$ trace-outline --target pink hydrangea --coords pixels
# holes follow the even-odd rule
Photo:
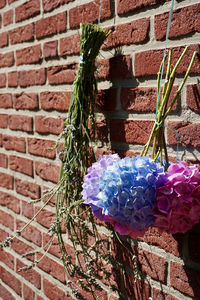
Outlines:
[[[161,187],[157,188],[156,193],[156,203],[154,206],[153,211],[155,218],[155,226],[159,228],[161,231],[165,231],[169,233],[175,233],[179,232],[183,233],[191,229],[193,225],[199,221],[200,217],[200,173],[197,167],[193,166],[187,166],[185,162],[180,162],[176,164],[171,164],[167,172],[167,181]]]

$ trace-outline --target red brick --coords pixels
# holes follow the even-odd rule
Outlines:
[[[23,20],[27,19],[36,15],[40,13],[40,1],[38,0],[30,0],[19,6],[15,9],[15,21],[18,22],[22,21]]]
[[[10,5],[12,3],[16,1],[19,1],[17,0],[8,0],[8,4]]]
[[[14,150],[20,152],[25,153],[26,149],[26,145],[25,138],[21,137],[22,138],[14,137],[16,136],[3,135],[3,147],[7,150]]]
[[[57,41],[52,41],[44,43],[43,50],[43,55],[45,59],[54,58],[58,55],[58,41],[56,40]]]
[[[200,124],[192,124],[188,122],[181,122],[170,121],[169,123],[168,121],[168,126],[177,132],[179,139],[179,144],[185,146],[183,147],[187,147],[191,146],[196,148],[200,148]],[[177,145],[177,135],[170,129],[168,129],[167,132],[167,140],[170,145]]]
[[[35,297],[35,294],[33,290],[29,287],[27,285],[23,284],[23,294],[24,300],[33,300],[35,299],[34,295]]]
[[[163,58],[164,52],[164,50],[149,50],[144,52],[136,53],[135,56],[135,75],[136,77],[145,76],[157,75],[159,68]],[[200,49],[200,45],[191,45],[190,48],[179,66],[177,70],[177,74],[181,74],[186,72],[193,54],[196,50],[198,53]],[[175,64],[185,48],[184,46],[180,46],[182,47],[177,47],[172,49],[172,65],[176,65]],[[192,73],[198,73],[200,72],[200,68],[199,59],[197,56],[191,70]]]
[[[89,22],[94,22],[98,20],[99,14],[99,1],[95,1],[97,2],[92,2],[78,6],[75,7],[69,10],[69,22],[70,28],[78,27],[80,23]],[[107,19],[111,17],[111,10],[110,1],[108,0],[102,0],[101,9],[101,20]]]
[[[0,88],[6,87],[6,74],[2,73],[4,74],[0,74]]]
[[[54,141],[40,139],[32,138],[28,138],[28,152],[31,154],[45,157],[54,159],[56,155],[55,150],[53,150],[56,144]]]
[[[0,172],[0,186],[5,188],[8,189],[13,189],[13,176],[11,176],[11,175]]]
[[[134,44],[141,43],[148,39],[149,29],[150,19],[144,18],[142,19],[136,20],[134,21],[109,28],[112,32],[108,37],[104,43],[103,48],[111,48],[124,45]]]
[[[61,118],[56,119],[56,118],[51,117],[39,116],[35,116],[35,131],[41,133],[48,133],[59,134],[63,131],[64,127],[64,120]]]
[[[33,128],[33,121],[32,117],[27,116],[23,115],[10,115],[9,118],[8,122],[9,124],[9,128],[12,130],[19,130],[23,131],[32,132]]]
[[[21,201],[22,203],[22,215],[30,219],[34,216],[34,205],[31,203],[26,202],[28,201]]]
[[[11,229],[13,232],[14,228],[14,220],[13,216],[12,216],[9,214],[1,210],[0,211],[0,216],[1,214],[0,223],[3,225],[7,228]]]
[[[112,57],[111,59],[107,60],[108,59],[100,60],[98,62],[98,78],[101,79],[105,80],[110,79],[110,80],[117,79],[130,79],[132,76],[131,64],[130,55],[123,55],[125,56],[119,55],[121,56]]]
[[[117,12],[119,15],[122,14],[129,12],[130,12],[144,8],[154,6],[154,5],[159,4],[170,0],[118,0],[117,5]]]
[[[114,111],[116,109],[117,101],[117,89],[115,88],[110,88],[108,89],[99,91],[97,97],[97,101],[96,99],[97,104],[100,108],[101,110],[106,111]]]
[[[71,92],[43,92],[41,93],[40,94],[40,100],[41,108],[45,110],[51,110],[66,111],[68,110],[70,103],[71,96]]]
[[[4,26],[6,26],[13,23],[13,10],[11,9],[7,11],[3,14],[3,22]]]
[[[18,110],[19,109],[27,109],[34,110],[38,108],[38,97],[36,93],[21,93],[19,94],[15,94],[13,100],[13,107]]]
[[[139,88],[123,88],[121,89],[120,98],[122,109],[126,111],[147,112],[155,112],[156,110],[157,95],[156,88],[146,87],[143,87]],[[173,87],[172,91],[170,95],[168,106],[171,104],[177,90],[177,87]],[[177,107],[177,101],[173,109],[174,111]]]
[[[2,143],[2,134],[0,134],[0,146],[1,148],[3,144]]]
[[[16,65],[29,64],[34,63],[38,63],[40,61],[41,57],[41,46],[39,45],[35,45],[37,46],[33,46],[22,49],[16,51]]]
[[[200,32],[200,25],[199,21],[200,17],[200,4],[197,4],[185,7],[173,11],[172,19],[170,27],[169,38],[176,37],[178,37],[182,35],[190,34],[196,32]],[[165,38],[166,34],[167,27],[169,15],[169,13],[166,13],[155,16],[155,36],[157,40],[161,40]]]
[[[188,242],[189,258],[194,262],[199,264],[200,262],[200,239],[198,237],[199,235],[200,234],[192,231],[189,231]]]
[[[40,296],[38,294],[36,300],[43,300],[45,299]]]
[[[112,141],[123,142],[131,143],[144,144],[148,141],[149,136],[153,125],[153,121],[143,121],[137,120],[139,121],[126,120],[122,120],[112,119],[114,120],[110,120],[110,133],[111,139]]]
[[[0,0],[0,8],[4,8],[2,7],[6,6],[6,0]]]
[[[34,33],[33,29],[33,25],[32,23],[24,26],[19,27],[9,31],[10,42],[12,45],[14,44],[23,42],[32,40],[33,38],[33,33]]]
[[[73,83],[76,74],[77,64],[75,63],[70,63],[72,64],[65,65],[48,67],[47,70],[47,77],[50,85],[51,84],[60,84],[69,83]]]
[[[18,83],[18,75],[17,71],[12,71],[14,72],[9,72],[8,75],[8,86],[11,87],[17,87]]]
[[[57,279],[63,283],[65,283],[65,270],[63,265],[61,265],[55,261],[51,259],[46,256],[37,264],[38,267],[53,277]],[[37,256],[37,260],[39,260],[42,254],[38,254]]]
[[[8,93],[4,93],[6,94],[0,94],[0,108],[12,108],[12,95]]]
[[[14,276],[1,266],[0,267],[0,277],[3,282],[11,288],[19,295],[21,295],[21,283],[19,279],[18,279]]]
[[[3,300],[14,300],[17,299],[13,296],[12,295],[4,286],[0,284],[0,294]]]
[[[6,251],[5,247],[4,249],[0,249],[0,261],[4,263],[6,265],[11,269],[14,270],[14,256],[7,252]],[[6,236],[3,240],[2,238],[1,241],[6,239]]]
[[[28,269],[30,270],[23,270],[19,272],[21,273],[18,273],[28,281],[30,282],[39,289],[41,288],[41,276],[38,272],[33,269]],[[21,261],[17,259],[17,262],[16,267],[18,271],[21,268],[25,266]]]
[[[80,53],[80,37],[77,33],[76,35],[74,35],[63,38],[60,39],[60,55],[62,56],[76,54]]]
[[[192,110],[196,112],[199,112],[200,110],[200,84],[195,84],[191,85],[188,85],[187,88],[186,99],[188,107]]]
[[[0,167],[7,168],[8,164],[8,158],[6,154],[0,153]]]
[[[5,67],[9,67],[13,66],[14,62],[14,53],[12,52],[8,52],[10,53],[0,54],[0,68]]]
[[[35,164],[36,174],[43,179],[46,180],[53,181],[51,182],[57,183],[59,179],[60,166],[59,168],[57,165],[50,163],[45,163],[36,161]]]
[[[28,241],[32,242],[38,246],[41,246],[41,241],[42,241],[41,237],[41,233],[40,230],[35,227],[31,225],[29,225],[26,229],[22,231],[21,236],[28,240]],[[16,221],[17,229],[20,230],[21,230],[26,223],[20,220],[18,220]]]
[[[61,253],[58,240],[57,238],[54,238],[50,248],[48,252],[49,253],[59,258],[61,257]],[[51,236],[49,234],[43,233],[43,247],[48,244],[51,238]],[[67,245],[67,252],[70,253],[69,249],[71,249],[71,251],[74,255],[74,248],[69,245]]]
[[[25,71],[19,71],[18,75],[19,85],[22,87],[24,87],[36,85],[41,85],[45,84],[46,80],[46,78],[45,69],[43,68],[41,69]]]
[[[51,224],[54,222],[55,218],[55,212],[51,212],[45,209],[44,208],[36,218],[36,221],[41,225],[47,228],[50,228]],[[37,209],[38,212],[39,208],[39,206]]]
[[[184,240],[184,236],[181,234],[174,234],[172,237],[172,235],[165,232],[161,233],[158,229],[154,228],[150,228],[145,234],[143,237],[138,237],[138,240],[148,243],[149,245],[153,245],[158,247],[166,251],[167,252],[171,253],[176,256],[181,256],[182,254],[182,249]]]
[[[68,3],[74,1],[72,0],[42,0],[43,8],[45,12],[48,12],[65,3]]]
[[[0,114],[0,128],[7,128],[8,124],[8,115],[4,114]]]
[[[43,189],[43,201],[45,204],[48,200],[48,205],[54,207],[55,207],[56,199],[56,195],[53,195],[51,199],[49,201],[49,197],[51,197],[47,194],[46,193],[52,190],[51,189],[51,188],[44,186]]]
[[[8,45],[8,36],[7,32],[4,32],[0,34],[0,48],[2,48]]]
[[[134,276],[133,276],[126,274],[125,279],[125,293],[132,297],[134,297],[130,299],[141,300],[149,300],[150,296],[150,287],[148,284],[141,280],[135,280]],[[157,300],[156,298],[155,300]]]
[[[14,155],[10,155],[9,161],[9,165],[11,170],[25,174],[31,176],[33,176],[33,161],[29,159],[21,157],[16,156]]]
[[[179,299],[167,293],[164,293],[163,291],[155,289],[154,287],[153,289],[153,299],[158,300],[179,300]]]
[[[0,230],[0,239],[1,241],[5,240],[8,235],[9,234],[5,231],[1,229]],[[7,250],[6,249],[5,247],[3,252]],[[2,247],[1,250],[3,250]],[[10,267],[11,269],[13,268],[11,267]]]
[[[27,181],[23,181],[17,178],[15,178],[15,186],[16,192],[25,196],[29,197],[33,199],[38,199],[40,196],[40,186],[38,184],[31,182]]]
[[[66,30],[66,14],[67,13],[63,12],[62,13],[42,19],[36,22],[35,27],[36,33],[36,37],[37,39],[40,38],[54,34],[56,34],[62,32]]]
[[[182,292],[194,298],[199,297],[200,283],[200,279],[199,272],[191,269],[187,267],[175,262],[171,262],[170,265],[170,282],[173,287],[181,292]]]
[[[44,293],[49,299],[54,300],[71,300],[71,296],[69,295],[68,297],[65,293],[64,290],[57,287],[57,285],[56,285],[44,278],[43,281],[43,285]]]
[[[34,249],[34,248],[28,245],[17,238],[15,238],[12,243],[11,246],[14,251],[20,255],[22,255],[26,253],[32,252]],[[27,259],[31,260],[31,262],[34,258],[33,255],[29,255],[28,257],[27,255]]]
[[[20,212],[20,200],[15,197],[12,195],[7,193],[1,192],[0,195],[0,203],[1,205],[6,207],[12,210],[16,213],[19,214]]]

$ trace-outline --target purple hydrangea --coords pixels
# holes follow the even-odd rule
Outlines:
[[[171,164],[167,172],[167,180],[164,185],[158,188],[156,192],[156,202],[153,211],[155,218],[155,224],[161,231],[165,231],[169,233],[174,233],[181,232],[183,233],[192,228],[193,225],[199,221],[200,215],[200,173],[197,167],[193,166],[187,166],[185,162],[180,162],[177,164]]]

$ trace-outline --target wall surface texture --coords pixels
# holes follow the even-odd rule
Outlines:
[[[98,22],[99,10],[99,1],[83,0],[0,0],[0,229],[0,240],[4,240],[10,234],[23,226],[41,206],[40,202],[33,205],[29,201],[39,198],[47,188],[54,186],[59,177],[60,162],[56,151],[51,150],[63,128],[63,123],[68,111],[73,84],[79,60],[79,26],[81,22]],[[156,76],[165,50],[165,36],[171,1],[165,0],[102,0],[101,15],[101,27],[113,29],[102,49],[98,62],[99,93],[98,102],[102,109],[98,114],[98,129],[99,139],[97,151],[101,154],[112,150],[122,155],[132,155],[140,152],[149,135],[155,117],[156,97]],[[200,227],[198,223],[192,230],[185,234],[174,234],[160,233],[155,229],[149,230],[144,237],[127,245],[135,251],[144,277],[136,283],[130,274],[126,274],[125,287],[127,295],[121,300],[131,299],[178,300],[200,299]],[[70,295],[65,295],[66,281],[63,267],[59,259],[59,250],[55,241],[46,257],[32,270],[20,272],[16,271],[34,257],[22,258],[23,253],[42,247],[48,239],[47,231],[56,214],[53,200],[21,236],[14,240],[11,247],[0,251],[0,299],[7,300],[19,299],[40,300],[75,299]],[[200,62],[197,56],[190,75],[177,104],[168,121],[168,125],[177,130],[179,137],[179,158],[193,164],[199,163],[200,152]],[[173,58],[174,63],[186,45],[192,45],[182,65],[178,69],[174,92],[184,75],[194,50],[200,51],[200,0],[176,0],[167,47],[174,49]],[[112,282],[103,280],[103,291],[99,295],[99,300],[118,300],[117,294],[109,289],[109,285],[113,284],[121,288],[114,269]],[[165,128],[171,160],[176,158],[177,137],[173,131]],[[120,245],[115,245],[116,259],[133,269],[133,262],[120,249]],[[90,296],[85,297],[90,300]]]

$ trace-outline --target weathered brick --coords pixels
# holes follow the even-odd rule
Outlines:
[[[29,225],[27,228],[22,231],[21,236],[29,241],[33,242],[35,244],[40,247],[41,245],[41,234],[40,230],[35,227],[36,226]],[[20,220],[17,220],[16,223],[17,229],[20,230],[22,229],[25,224],[26,223]]]
[[[7,228],[11,229],[13,232],[14,228],[14,217],[10,215],[11,214],[5,212],[2,210],[0,210],[0,216],[1,214],[0,223]]]
[[[36,218],[36,221],[41,225],[47,228],[50,228],[51,224],[54,222],[56,215],[55,217],[55,212],[51,212],[45,209],[44,208]],[[40,210],[39,209],[39,207],[37,207],[36,211]]]
[[[111,79],[109,80],[118,79],[130,79],[132,76],[131,64],[130,55],[118,55],[120,56],[113,57],[110,59],[99,60],[98,63],[98,78],[104,80],[106,80]]]
[[[75,78],[77,68],[77,64],[75,63],[70,63],[72,64],[65,65],[48,67],[47,70],[47,76],[49,84],[53,85],[56,84],[73,83],[73,82]]]
[[[1,249],[0,252],[0,261],[4,263],[6,265],[11,269],[14,270],[14,256],[7,252],[6,251],[5,247],[4,249]],[[2,239],[1,237],[1,241],[6,239],[7,235],[6,233],[6,236]]]
[[[117,101],[117,89],[115,88],[109,88],[104,90],[98,91],[97,99],[96,101],[98,106],[104,111],[114,111],[116,109]]]
[[[120,14],[124,14],[130,12],[144,8],[153,6],[157,4],[159,4],[170,0],[118,0],[117,5],[117,12],[120,16]]]
[[[133,276],[126,274],[124,281],[124,291],[120,286],[120,290],[122,289],[122,290],[127,296],[128,299],[128,296],[134,297],[130,299],[144,300],[142,299],[146,300],[150,298],[150,287],[148,284],[141,280],[135,280],[134,276]],[[156,298],[155,300],[157,300]]]
[[[22,215],[30,219],[34,216],[34,207],[32,203],[28,203],[27,201],[21,201],[22,203]]]
[[[50,163],[45,163],[37,161],[36,160],[35,165],[36,174],[40,177],[45,180],[48,180],[53,182],[56,183],[58,182],[59,178],[60,167],[54,164]]]
[[[3,147],[7,150],[14,150],[20,152],[25,153],[26,149],[26,145],[25,138],[22,137],[20,138],[13,136],[7,135],[3,135]]]
[[[162,61],[164,53],[164,50],[150,50],[142,52],[135,54],[135,75],[136,77],[157,75],[158,70],[159,72],[160,65]],[[198,53],[200,49],[200,45],[191,45],[187,53],[179,66],[177,70],[177,74],[181,74],[186,72],[193,54],[196,50]],[[172,49],[173,52],[172,57],[172,65],[176,65],[175,64],[181,55],[185,47],[181,46],[182,47],[177,47]],[[192,73],[198,73],[200,72],[200,68],[199,59],[200,58],[196,57],[193,66],[191,70]],[[166,67],[163,71],[165,72]]]
[[[0,74],[0,88],[6,87],[6,74],[2,73],[4,74]]]
[[[38,0],[30,0],[19,6],[15,8],[15,21],[18,22],[19,22],[23,20],[27,19],[36,15],[40,13],[40,1]]]
[[[0,172],[0,186],[5,188],[8,189],[13,189],[13,176],[11,175]]]
[[[15,178],[15,188],[16,192],[22,195],[29,197],[33,199],[39,199],[40,195],[40,186],[37,184],[32,182],[26,181],[21,180],[17,178]]]
[[[3,22],[4,26],[6,26],[13,23],[13,10],[11,9],[7,11],[3,14]]]
[[[171,128],[173,128],[177,132],[179,139],[179,144],[185,146],[183,147],[187,147],[191,146],[196,148],[200,148],[200,124],[192,124],[188,122],[182,122],[170,121],[169,123],[168,121],[168,126],[171,127],[167,130],[167,140],[170,145],[177,145],[177,136],[174,132],[174,131],[170,129]]]
[[[32,117],[27,116],[23,115],[10,115],[9,118],[8,122],[9,124],[9,128],[12,130],[19,130],[23,131],[32,132],[33,128],[33,122]]]
[[[33,29],[33,25],[32,23],[24,26],[19,27],[9,31],[10,42],[12,45],[14,44],[23,42],[32,40],[33,38],[33,33],[34,33]]]
[[[63,56],[67,55],[78,54],[80,51],[80,37],[77,33],[76,35],[65,37],[60,39],[60,55]]]
[[[15,238],[12,243],[11,246],[14,251],[20,255],[22,255],[26,253],[32,252],[34,249],[34,248],[28,245],[22,241],[17,238]],[[31,260],[31,262],[34,258],[34,256],[33,255],[29,255],[28,257],[27,255],[27,259]]]
[[[131,143],[144,144],[148,141],[149,135],[151,131],[153,125],[153,121],[143,121],[137,120],[139,121],[126,120],[122,120],[112,119],[114,120],[110,120],[110,133],[111,139],[112,141],[123,142]]]
[[[70,103],[71,96],[71,92],[47,92],[49,91],[40,93],[40,100],[41,108],[45,110],[53,110],[64,111],[68,110]]]
[[[71,300],[71,296],[69,295],[68,297],[65,293],[64,290],[57,287],[57,285],[56,285],[44,278],[43,281],[43,285],[44,293],[49,299],[54,300],[61,300],[59,299],[67,300]]]
[[[92,2],[78,6],[75,7],[69,10],[69,22],[70,28],[78,27],[80,23],[89,22],[94,22],[98,20],[99,14],[99,1],[95,1],[97,2]],[[110,0],[102,0],[101,7],[101,20],[107,19],[111,17],[111,11]]]
[[[48,133],[59,134],[63,131],[64,127],[64,120],[61,118],[56,119],[56,118],[51,117],[39,116],[35,116],[35,128],[36,132],[43,133]]]
[[[15,213],[19,214],[20,212],[20,200],[12,195],[1,191],[0,196],[0,205],[4,206],[14,211]]]
[[[0,167],[5,168],[9,167],[8,166],[8,158],[6,154],[2,153],[0,153]]]
[[[200,112],[200,84],[192,84],[194,85],[189,85],[187,86],[186,99],[188,107],[192,110],[196,112]]]
[[[34,63],[38,63],[40,61],[41,57],[41,48],[40,44],[38,45],[29,47],[22,49],[16,51],[16,65],[29,64]]]
[[[55,256],[59,258],[61,257],[61,253],[58,240],[59,239],[55,238],[54,239],[52,243],[48,253],[50,253]],[[43,233],[43,247],[49,243],[51,238],[51,235],[46,233]],[[69,245],[67,245],[67,249],[68,253],[70,253],[71,254],[69,250],[70,248],[71,250],[71,252],[74,253],[73,247],[72,247]]]
[[[16,299],[4,286],[0,284],[0,294],[3,300],[15,300]]]
[[[153,288],[153,299],[160,300],[179,300],[179,299],[169,294],[164,292],[161,290],[160,290]]]
[[[12,108],[12,95],[8,93],[3,93],[5,94],[0,94],[0,108]]]
[[[43,8],[45,12],[48,12],[65,3],[68,3],[74,1],[72,0],[42,0]]]
[[[150,19],[148,18],[144,18],[142,19],[136,20],[129,23],[122,24],[117,26],[114,26],[109,28],[112,32],[108,37],[104,43],[103,48],[111,48],[124,45],[135,44],[144,42],[148,38]]]
[[[171,262],[170,265],[170,282],[173,287],[181,292],[182,292],[194,298],[199,297],[200,285],[200,279],[199,272],[191,269],[187,267],[175,262]]]
[[[23,285],[23,294],[24,300],[34,300],[35,298],[35,294],[33,290],[28,286],[24,284]]]
[[[7,128],[8,124],[8,115],[4,114],[0,114],[0,128]]]
[[[8,36],[7,32],[4,32],[0,34],[0,48],[2,48],[8,45]]]
[[[36,93],[25,93],[23,92],[19,94],[14,94],[13,101],[13,107],[18,110],[19,109],[26,109],[33,110],[37,109],[39,105],[38,104],[38,97]]]
[[[13,72],[8,72],[8,86],[11,87],[17,87],[18,83],[18,72],[16,71],[11,71]]]
[[[6,0],[0,0],[0,8],[4,8],[2,7],[6,6]]]
[[[0,68],[5,67],[9,67],[13,66],[14,62],[14,53],[12,52],[8,52],[10,53],[0,54]]]
[[[200,4],[196,4],[190,6],[184,7],[177,10],[174,10],[173,13],[170,27],[169,38],[176,37],[178,37],[182,35],[190,34],[196,32],[200,32],[200,24],[199,20],[200,18]],[[167,27],[169,15],[169,13],[166,13],[155,16],[155,36],[157,40],[161,40],[165,38],[166,34]]]
[[[52,41],[44,43],[43,50],[43,55],[45,59],[54,58],[58,55],[58,41],[56,40],[54,41]]]
[[[42,19],[36,22],[35,26],[36,34],[36,38],[40,38],[54,34],[56,34],[62,32],[66,30],[66,14],[67,13],[63,12],[62,13]]]
[[[25,174],[31,176],[33,176],[33,161],[29,159],[23,157],[19,157],[14,155],[10,155],[9,160],[9,165],[11,170]]]
[[[0,277],[3,282],[11,288],[19,295],[21,295],[21,281],[18,279],[13,275],[1,266],[0,267]]]
[[[39,289],[41,288],[41,276],[37,271],[33,269],[28,269],[30,270],[24,270],[20,271],[20,275],[26,279],[26,280],[30,282]],[[16,267],[18,271],[21,268],[25,266],[24,262],[23,264],[18,258],[17,260]]]
[[[31,154],[40,156],[54,159],[56,155],[55,150],[52,149],[54,148],[56,143],[55,142],[50,140],[46,140],[34,138],[28,138],[28,152]]]
[[[2,134],[0,134],[0,146],[1,148],[3,144],[2,143]]]
[[[41,69],[25,71],[19,71],[18,74],[18,81],[20,86],[23,87],[31,86],[36,85],[41,85],[45,84],[46,80],[46,78],[45,69],[43,68]]]

